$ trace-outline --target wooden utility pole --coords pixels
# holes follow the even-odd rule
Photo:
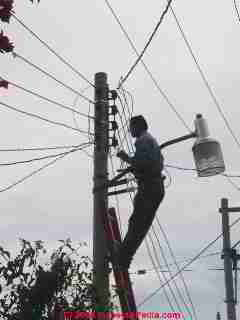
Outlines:
[[[229,212],[236,212],[237,210],[236,211],[230,210],[232,209],[228,207],[228,199],[223,198],[222,200],[221,198],[221,207],[220,211],[222,214],[222,221],[223,243],[223,257],[224,261],[225,283],[226,293],[227,315],[227,320],[236,320],[236,310],[235,308],[236,302],[234,298],[233,277],[232,268],[233,267],[232,260],[232,254],[230,237],[229,222]]]
[[[97,73],[95,76],[95,136],[94,159],[94,189],[98,191],[94,191],[94,206],[93,229],[93,266],[94,270],[93,279],[93,285],[95,289],[95,311],[107,311],[107,308],[109,300],[109,280],[108,265],[106,261],[106,257],[108,252],[103,223],[102,215],[107,215],[108,207],[108,202],[107,189],[99,188],[101,186],[107,184],[108,178],[108,159],[109,137],[109,111],[108,92],[107,75],[104,73]]]

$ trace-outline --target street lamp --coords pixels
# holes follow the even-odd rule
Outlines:
[[[192,148],[193,153],[196,167],[199,177],[204,177],[213,176],[221,173],[225,171],[225,166],[222,152],[221,147],[218,141],[209,137],[209,132],[206,120],[202,116],[201,114],[197,114],[195,121],[195,127],[197,136],[194,144]]]
[[[204,177],[213,176],[221,173],[225,171],[225,166],[221,149],[221,147],[218,141],[209,137],[209,132],[206,120],[202,116],[201,114],[197,114],[196,118],[194,122],[195,126],[195,132],[189,134],[185,136],[171,140],[160,145],[160,150],[170,145],[192,138],[196,138],[196,139],[192,148],[196,170],[199,177]]]

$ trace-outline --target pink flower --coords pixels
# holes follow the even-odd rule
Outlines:
[[[0,36],[0,52],[3,53],[8,52],[12,52],[14,47],[12,43],[9,41],[8,37],[3,34],[3,31],[1,31]]]
[[[0,19],[1,21],[9,23],[10,18],[11,16],[11,12],[13,8],[13,1],[15,0],[0,0]]]

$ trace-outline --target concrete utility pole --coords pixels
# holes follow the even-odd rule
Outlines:
[[[108,202],[107,189],[99,188],[97,192],[94,192],[94,199],[93,244],[93,266],[94,270],[93,279],[93,284],[96,291],[95,311],[107,311],[106,307],[108,306],[109,298],[109,280],[108,265],[106,261],[107,250],[107,246],[102,218],[103,214],[107,214],[108,206]],[[94,159],[94,189],[96,189],[100,186],[107,183],[108,179],[108,157],[109,135],[109,111],[108,92],[107,75],[104,73],[97,73],[95,76],[95,136]]]
[[[225,283],[226,292],[227,314],[227,320],[236,320],[236,311],[235,306],[236,302],[234,299],[233,278],[232,269],[232,254],[230,237],[229,224],[229,212],[232,211],[231,208],[228,208],[228,199],[223,198],[225,199],[221,199],[221,207],[220,211],[222,214],[222,221],[223,243],[223,257],[224,261]]]

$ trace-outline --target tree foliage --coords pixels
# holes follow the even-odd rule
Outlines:
[[[11,17],[14,12],[13,10],[14,4],[14,0],[0,0],[0,21],[2,21],[4,23],[9,23]],[[3,53],[8,53],[13,51],[14,47],[14,46],[11,42],[8,37],[3,34],[3,31],[1,31],[0,36],[0,52]],[[33,3],[34,3],[34,0],[29,0]],[[37,0],[38,4],[40,1],[41,0]]]
[[[86,256],[80,256],[73,247],[70,238],[65,241],[61,240],[61,244],[54,252],[51,256],[50,261],[46,261],[43,265],[39,262],[47,253],[42,241],[29,242],[23,239],[20,240],[21,250],[13,259],[9,252],[0,247],[0,277],[1,281],[0,292],[0,320],[53,320],[53,312],[60,304],[63,310],[70,311],[93,311],[94,295],[95,291],[92,284],[92,267],[91,260]],[[74,253],[78,258],[73,260],[68,257]],[[109,311],[114,309],[113,302],[109,303]]]

